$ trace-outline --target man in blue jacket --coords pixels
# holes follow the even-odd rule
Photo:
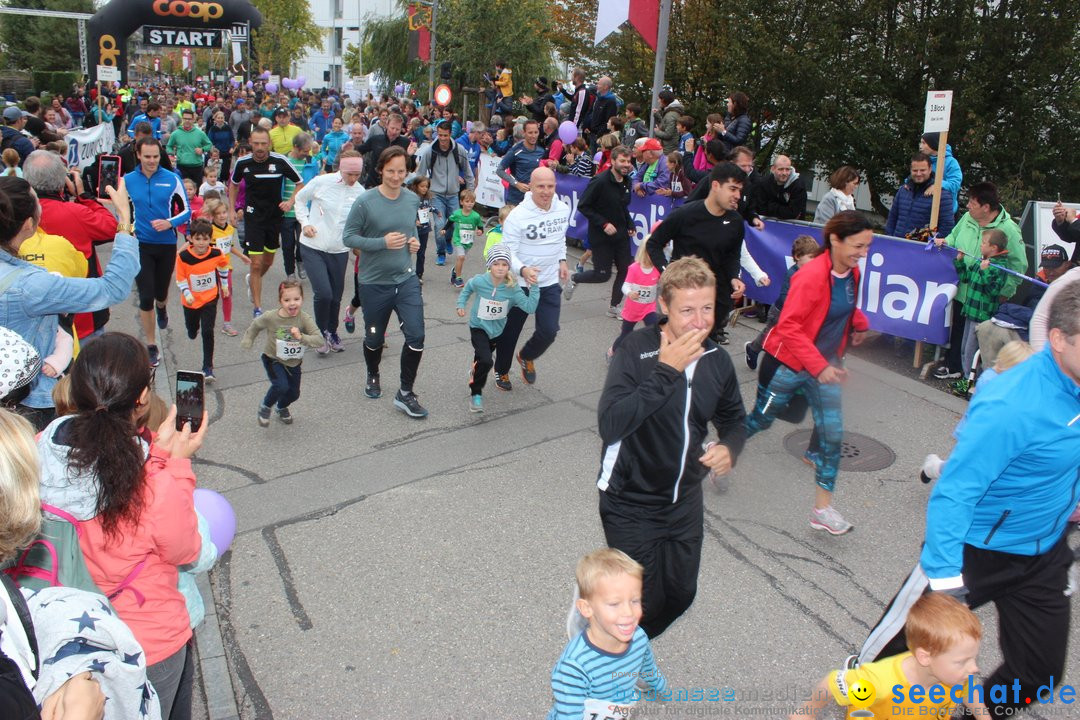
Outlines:
[[[1066,541],[1067,520],[1080,499],[1080,283],[1063,289],[1051,305],[1047,348],[987,384],[974,396],[956,445],[928,502],[926,538],[919,563],[864,645],[859,659],[864,662],[904,650],[901,629],[909,607],[926,589],[953,594],[974,608],[992,601],[998,609],[999,641],[1004,662],[982,682],[991,717],[1005,717],[1025,708],[1042,685],[1053,687],[1061,682],[1069,636],[1070,602],[1065,593],[1073,554]],[[1008,686],[1003,696],[989,692],[994,685]]]
[[[895,195],[885,228],[886,234],[896,237],[904,237],[912,232],[929,226],[934,197],[925,193],[934,185],[934,174],[931,169],[931,158],[924,153],[920,152],[912,156],[910,164],[910,176],[901,186]],[[950,210],[954,205],[954,196],[950,190],[943,187],[939,213],[937,235],[942,237],[947,236],[955,224],[955,211]]]

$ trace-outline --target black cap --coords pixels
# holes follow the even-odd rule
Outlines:
[[[275,110],[274,115],[275,117],[281,115],[289,115],[289,110],[284,107],[279,107]]]
[[[1055,244],[1044,247],[1041,253],[1040,268],[1056,269],[1066,262],[1067,257],[1065,249],[1061,246]]]
[[[930,148],[936,152],[938,148],[940,136],[940,133],[936,132],[929,132],[923,134],[921,138]]]

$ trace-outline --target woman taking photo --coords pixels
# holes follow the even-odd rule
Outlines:
[[[157,691],[163,718],[190,719],[193,663],[187,648],[192,634],[184,598],[177,586],[177,566],[196,561],[202,546],[193,501],[195,479],[189,459],[200,446],[209,423],[204,412],[201,429],[193,434],[189,423],[179,432],[175,431],[176,406],[153,436],[144,426],[154,376],[144,344],[124,333],[108,333],[85,345],[70,374],[70,393],[75,413],[54,420],[38,438],[42,501],[68,512],[80,521],[80,546],[93,581],[110,598],[119,617],[125,621],[146,654],[147,676]]]
[[[814,506],[810,514],[810,526],[840,536],[853,528],[832,505],[843,434],[841,403],[841,387],[847,376],[843,359],[849,336],[854,346],[861,344],[868,328],[867,318],[856,306],[859,290],[859,260],[866,257],[873,235],[870,223],[857,211],[844,211],[834,215],[824,227],[825,246],[820,254],[791,276],[791,287],[777,324],[765,339],[764,350],[780,364],[766,387],[759,384],[754,412],[747,417],[748,437],[771,426],[772,422],[787,406],[796,392],[802,390],[810,406],[819,438],[820,449],[814,463],[817,487]]]
[[[100,278],[63,278],[19,259],[20,246],[36,232],[40,216],[40,206],[36,195],[28,183],[19,177],[0,177],[0,326],[8,328],[28,341],[43,359],[54,352],[59,314],[98,311],[119,303],[128,297],[132,281],[139,269],[138,249],[131,224],[128,196],[123,182],[119,190],[108,189],[119,218],[111,260]],[[54,418],[52,391],[58,379],[43,373],[37,376],[28,395],[19,406],[19,411],[40,430]]]

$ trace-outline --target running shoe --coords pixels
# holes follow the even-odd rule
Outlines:
[[[744,344],[745,362],[747,367],[752,371],[757,370],[760,351],[752,349],[752,345],[749,341]]]
[[[512,384],[508,374],[496,374],[495,380],[495,384],[498,389],[505,391],[512,391]]]
[[[460,288],[464,287],[465,283],[463,279],[459,277],[457,277],[452,281],[452,285],[456,288]]]
[[[575,266],[575,272],[580,273],[584,272],[584,267],[582,263],[578,262],[577,262]]]
[[[804,453],[802,459],[804,463],[816,468],[821,462],[821,457],[818,451],[807,449]]]
[[[445,264],[445,257],[442,255],[438,255],[436,259],[436,265],[440,266],[444,266]]]
[[[428,410],[422,407],[419,403],[417,396],[412,392],[404,392],[400,390],[396,393],[393,403],[395,407],[401,410],[410,417],[415,418],[425,418],[428,414]]]
[[[158,367],[160,363],[160,355],[158,347],[155,345],[148,345],[147,348],[149,356],[149,362],[151,367],[154,368]]]
[[[381,390],[380,379],[378,375],[374,375],[369,373],[366,380],[365,395],[369,398],[376,399],[381,397]]]
[[[723,330],[718,330],[715,335],[715,340],[717,344],[727,346],[730,342],[729,335]]]
[[[307,280],[307,274],[304,268],[302,263],[298,261],[296,265],[297,275],[300,280]]]
[[[168,326],[168,321],[167,306],[158,306],[155,304],[157,328],[161,329],[166,329]]]
[[[472,395],[470,400],[469,411],[475,413],[483,413],[484,411],[482,395]]]
[[[941,380],[957,379],[961,377],[961,372],[952,370],[946,365],[941,365],[934,373],[934,378]]]
[[[336,332],[330,332],[328,338],[331,351],[336,352],[343,352],[345,348]]]
[[[353,334],[355,331],[355,314],[347,307],[344,317],[344,325],[345,329],[349,334]]]
[[[260,307],[255,307],[253,310],[253,319],[256,318],[260,317],[263,313],[263,312]]]
[[[254,296],[250,281],[251,277],[250,273],[246,273],[244,279],[247,293],[249,301],[254,304]]]
[[[576,283],[571,276],[567,281],[564,287],[563,292],[563,299],[566,301],[570,301],[573,295],[574,291],[576,287]]]
[[[321,356],[327,356],[331,351],[329,339],[329,333],[324,331],[322,334],[324,339],[324,343],[320,347],[316,348],[317,354]]]
[[[813,508],[810,515],[810,524],[812,528],[826,531],[833,535],[841,535],[851,531],[854,526],[848,522],[831,505],[821,509]]]
[[[222,332],[228,336],[237,336],[238,332],[233,326],[230,322],[224,322],[222,328]]]
[[[293,418],[289,409],[290,408],[277,408],[276,412],[279,419],[282,423],[287,424],[292,424]]]
[[[216,379],[215,374],[214,376],[213,368],[209,367],[204,367],[203,369],[204,381],[207,383],[213,383]]]
[[[271,413],[271,408],[261,404],[257,412],[257,421],[260,427],[267,427],[269,424]]]
[[[619,306],[610,306],[606,314],[610,317],[618,319],[620,316]]]
[[[521,367],[523,380],[528,384],[534,384],[536,380],[536,374],[534,361],[524,359],[519,351],[516,357],[518,362]]]
[[[298,282],[298,279],[296,274],[295,273],[291,273],[286,275],[286,280],[293,283]]]

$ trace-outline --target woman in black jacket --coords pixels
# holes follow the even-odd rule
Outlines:
[[[729,154],[735,147],[747,144],[752,128],[752,124],[748,116],[748,108],[749,100],[747,95],[740,91],[735,91],[727,100],[727,114],[719,128],[720,138],[724,144],[726,150]]]

